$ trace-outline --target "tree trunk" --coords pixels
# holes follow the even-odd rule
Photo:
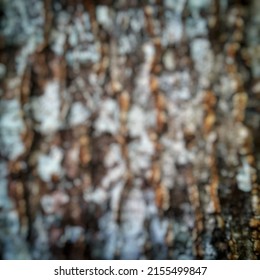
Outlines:
[[[1,81],[0,122],[0,254],[3,259],[260,259],[260,189],[259,184],[260,148],[259,15],[259,1],[227,0],[149,0],[145,1],[127,0],[76,0],[2,0],[1,4],[0,77]]]

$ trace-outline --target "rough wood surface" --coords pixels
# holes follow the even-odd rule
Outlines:
[[[225,0],[152,0],[142,1],[76,0],[1,0],[0,64],[0,154],[0,257],[4,259],[260,259],[260,192],[259,181],[260,159],[260,102],[259,1]]]

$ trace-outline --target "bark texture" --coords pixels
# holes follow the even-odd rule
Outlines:
[[[0,110],[0,257],[4,259],[260,259],[260,190],[259,181],[260,159],[260,100],[259,1],[227,0],[127,0],[110,1],[100,0],[1,0],[0,71],[1,94]]]

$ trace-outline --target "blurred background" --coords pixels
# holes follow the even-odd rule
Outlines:
[[[259,184],[260,156],[260,48],[259,44],[260,16],[260,1],[226,0],[117,0],[1,0],[0,61],[0,258],[5,259],[260,259],[260,188]]]

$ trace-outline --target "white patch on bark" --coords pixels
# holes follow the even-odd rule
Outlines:
[[[144,235],[144,225],[146,209],[145,203],[142,192],[138,187],[132,188],[124,205],[122,211],[122,221],[121,242],[122,240],[121,257],[123,259],[138,259],[141,253],[141,249],[143,246],[145,240]]]
[[[198,36],[207,36],[208,32],[207,25],[207,21],[203,18],[199,16],[194,16],[196,17],[189,18],[187,19],[186,24],[186,30],[188,35],[191,39]]]
[[[121,152],[121,147],[117,144],[112,144],[106,156],[105,157],[104,163],[107,169],[107,174],[103,177],[101,185],[106,189],[107,189],[112,185],[122,180],[126,172],[126,165]]]
[[[44,134],[54,133],[59,129],[61,125],[60,116],[60,108],[61,104],[60,95],[59,90],[60,92],[60,86],[58,82],[54,80],[49,82],[48,82],[45,88],[44,94],[40,97],[34,98],[32,102],[32,108],[35,120],[40,123],[36,126],[37,130]]]
[[[15,159],[25,151],[24,145],[21,139],[21,133],[25,132],[25,127],[24,123],[22,119],[20,105],[17,99],[10,100],[2,100],[0,103],[0,140],[2,153],[10,159],[12,160]]]
[[[107,99],[102,102],[102,103],[99,110],[100,114],[98,118],[95,122],[95,126],[96,132],[99,136],[102,133],[109,132],[107,133],[115,134],[118,132],[120,124],[119,117],[119,112],[118,103],[113,99]]]
[[[205,9],[207,9],[211,3],[211,0],[188,0],[188,2],[189,10],[194,14],[198,14],[200,10],[204,8]]]
[[[8,173],[7,164],[3,161],[1,161],[0,164],[0,208],[5,209],[6,209],[10,208],[10,199],[8,193],[8,182],[6,176],[7,178]]]
[[[140,107],[136,105],[133,105],[130,110],[128,117],[128,121],[127,125],[130,136],[135,137],[140,136],[143,132],[145,129],[145,117],[144,110]]]
[[[166,21],[166,25],[162,34],[162,42],[164,46],[168,46],[166,45],[176,43],[180,42],[181,39],[183,35],[183,26],[182,21],[180,16],[177,16],[171,12],[165,12]]]
[[[86,107],[80,102],[76,102],[72,104],[71,110],[69,118],[69,122],[71,126],[82,124],[87,121],[87,120],[90,115],[90,113]]]
[[[151,164],[151,158],[154,152],[154,146],[148,135],[146,133],[144,129],[139,139],[131,142],[129,145],[129,150],[130,168],[133,173],[133,174],[137,174],[141,175],[146,169],[147,171]]]
[[[238,173],[236,177],[238,185],[238,188],[242,191],[246,192],[250,192],[252,188],[251,179],[251,168],[247,161],[243,157],[242,162],[242,167],[239,168]]]
[[[155,53],[155,47],[150,43],[146,43],[143,45],[144,63],[141,67],[140,71],[136,79],[136,86],[134,92],[134,97],[135,103],[138,103],[143,106],[147,106],[149,98],[150,98],[150,72],[153,60]]]
[[[52,147],[51,151],[50,151],[49,155],[43,154],[40,155],[38,159],[38,163],[37,170],[38,168],[38,173],[41,179],[46,182],[50,182],[53,175],[61,176],[63,172],[61,164],[61,162],[63,158],[63,153],[61,149],[57,147]]]
[[[63,238],[67,241],[71,241],[70,242],[74,243],[78,241],[80,237],[84,235],[84,229],[80,226],[66,226],[65,231]]]
[[[170,71],[174,70],[174,69],[176,65],[174,54],[172,50],[167,50],[163,56],[163,63],[166,69]]]
[[[65,35],[64,31],[53,31],[51,34],[52,45],[52,49],[54,52],[56,54],[60,56],[64,54],[64,48],[66,40],[66,33]]]
[[[110,10],[108,6],[102,5],[100,5],[96,7],[96,17],[98,22],[105,27],[110,27],[112,23],[110,14]]]
[[[210,44],[210,42],[206,39],[196,38],[198,39],[194,39],[191,43],[191,50],[192,58],[195,63],[195,67],[199,74],[200,74],[199,81],[200,85],[203,87],[208,87],[210,83],[210,78],[213,70],[214,64],[214,59]]]

